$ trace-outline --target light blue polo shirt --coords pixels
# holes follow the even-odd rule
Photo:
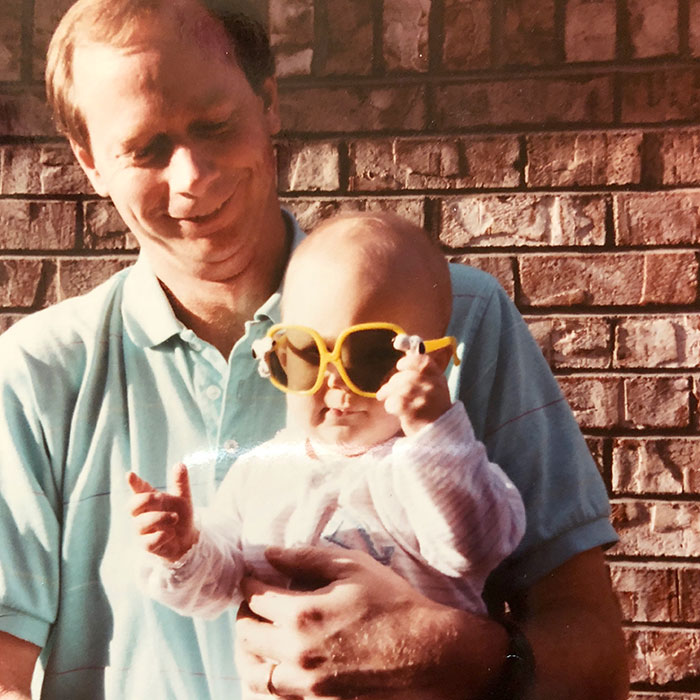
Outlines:
[[[210,622],[183,617],[143,597],[136,585],[134,548],[137,544],[128,512],[125,474],[132,469],[158,487],[164,487],[170,468],[187,454],[196,500],[206,501],[230,464],[230,455],[271,437],[284,424],[284,395],[258,376],[249,346],[279,319],[279,293],[274,294],[248,322],[228,361],[178,321],[144,258],[85,296],[63,302],[17,323],[0,340],[0,629],[44,647],[42,697],[54,700],[234,700],[240,696],[233,658],[233,612]],[[614,541],[604,488],[569,409],[520,316],[495,280],[472,268],[453,266],[454,308],[451,330],[460,340],[461,367],[450,370],[450,386],[464,401],[478,436],[524,494],[528,520],[525,539],[493,580],[507,590],[524,586],[579,551]],[[303,236],[296,227],[294,241]]]

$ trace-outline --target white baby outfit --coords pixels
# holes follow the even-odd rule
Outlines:
[[[483,614],[485,608],[481,595],[487,575],[515,549],[525,530],[525,514],[520,494],[502,470],[488,461],[483,445],[475,439],[471,423],[460,401],[437,420],[412,436],[393,438],[358,456],[346,457],[329,447],[293,439],[287,430],[239,458],[229,470],[210,508],[199,515],[200,539],[175,565],[148,554],[141,573],[148,595],[186,615],[213,617],[240,600],[238,589],[242,576],[250,571],[264,580],[282,583],[280,576],[265,560],[264,549],[271,545],[328,544],[366,552],[401,575],[425,595],[441,603]]]

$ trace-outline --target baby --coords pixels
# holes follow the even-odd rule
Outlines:
[[[489,462],[461,402],[452,403],[444,370],[455,355],[455,339],[444,335],[452,312],[448,265],[425,231],[393,215],[367,214],[335,218],[321,225],[300,244],[288,265],[282,297],[282,324],[274,325],[256,347],[262,371],[287,397],[287,426],[276,437],[238,459],[225,477],[211,507],[194,517],[187,472],[183,464],[176,469],[174,494],[158,492],[132,472],[128,480],[134,493],[132,512],[145,549],[150,552],[143,576],[148,594],[182,613],[212,617],[239,600],[238,585],[246,573],[277,582],[281,576],[265,561],[264,550],[269,545],[325,544],[363,550],[403,576],[426,595],[441,603],[484,614],[482,591],[488,573],[515,549],[524,531],[524,508],[518,491],[499,467]]]

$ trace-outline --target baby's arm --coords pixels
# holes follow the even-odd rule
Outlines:
[[[488,460],[484,446],[475,438],[471,424],[461,402],[451,403],[446,379],[441,369],[429,355],[408,354],[397,363],[398,370],[377,394],[387,411],[399,417],[406,438],[398,441],[389,460],[369,477],[372,498],[387,528],[403,543],[432,566],[451,576],[459,576],[466,573],[485,575],[514,550],[524,533],[525,511],[519,492],[501,469]]]
[[[212,618],[217,616],[238,598],[238,587],[244,571],[244,565],[235,537],[238,528],[226,518],[212,515],[200,529],[195,524],[187,467],[181,464],[176,468],[174,493],[161,492],[133,473],[128,474],[128,482],[134,494],[131,500],[131,511],[145,554],[141,568],[141,582],[147,594],[181,614]]]

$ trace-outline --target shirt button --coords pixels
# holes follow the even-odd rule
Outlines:
[[[221,397],[222,392],[219,387],[215,385],[210,385],[205,391],[206,396],[211,400],[216,400]]]
[[[238,449],[239,448],[239,444],[236,440],[232,439],[231,439],[224,441],[224,449],[228,450],[229,451],[234,451]]]

